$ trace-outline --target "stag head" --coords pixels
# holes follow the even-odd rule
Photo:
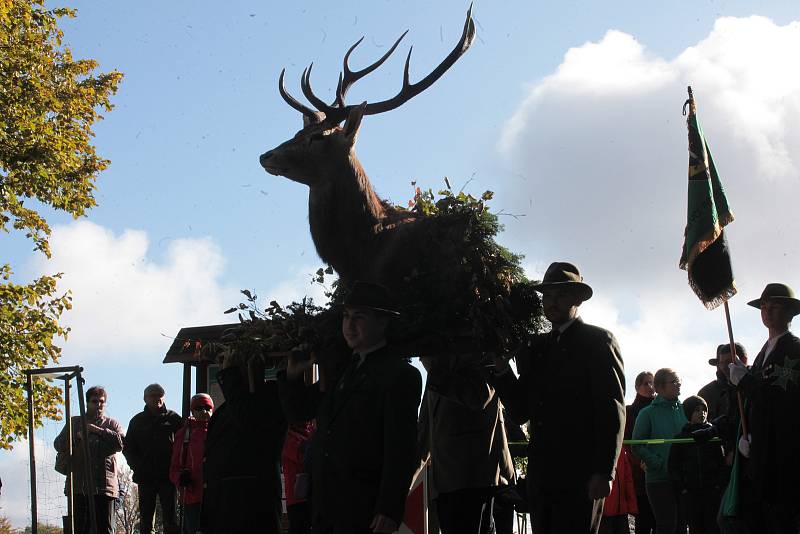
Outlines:
[[[279,91],[284,100],[293,108],[303,114],[304,127],[291,139],[261,155],[260,162],[266,171],[274,175],[280,175],[312,187],[342,176],[342,169],[361,170],[354,152],[355,142],[363,116],[381,113],[395,109],[429,87],[445,73],[469,48],[475,38],[475,26],[471,15],[472,7],[470,5],[460,40],[446,58],[431,72],[421,80],[413,84],[409,82],[410,48],[405,63],[403,84],[398,94],[388,100],[350,105],[345,104],[345,96],[354,83],[379,67],[394,51],[408,32],[404,32],[384,55],[374,63],[358,71],[351,71],[349,64],[350,55],[362,41],[363,37],[350,47],[343,59],[343,71],[340,73],[334,102],[329,105],[314,94],[310,80],[313,63],[303,71],[301,78],[301,90],[315,110],[301,103],[288,93],[284,85],[285,68],[279,76]]]

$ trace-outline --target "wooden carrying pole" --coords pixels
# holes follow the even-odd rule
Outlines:
[[[735,346],[732,330],[732,326],[729,308],[727,300],[724,300],[724,307],[726,318],[732,361],[735,363],[738,357]],[[744,406],[743,399],[741,391],[737,390],[737,402],[739,411],[742,430],[742,435],[745,436],[749,435]]]

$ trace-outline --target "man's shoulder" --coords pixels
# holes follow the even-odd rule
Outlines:
[[[144,420],[147,419],[148,415],[146,412],[146,410],[142,410],[134,415],[130,420],[129,425],[129,427],[139,424]]]
[[[417,379],[421,380],[421,375],[418,369],[411,364],[407,355],[389,345],[379,350],[374,354],[367,357],[376,357],[376,370],[382,374],[386,374],[391,375],[392,379],[409,380]]]
[[[607,339],[614,339],[614,336],[612,332],[602,327],[581,321],[576,321],[572,326],[579,332],[583,333],[584,335]]]
[[[714,380],[703,386],[698,392],[698,395],[706,400],[706,395],[715,394],[719,392],[720,386],[718,380]]]
[[[796,357],[800,357],[800,339],[791,332],[789,332],[779,340],[779,344],[783,346],[789,356]]]

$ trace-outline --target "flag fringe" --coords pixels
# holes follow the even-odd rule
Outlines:
[[[716,308],[737,294],[737,289],[735,281],[728,287],[723,290],[718,294],[710,297],[704,293],[702,291],[695,283],[690,275],[688,283],[689,285],[707,309],[712,310]]]
[[[733,220],[732,214],[729,214],[724,218],[728,221],[721,224],[719,222],[714,226],[713,230],[693,245],[686,258],[682,258],[678,268],[688,271],[696,258],[710,246],[722,235],[723,227]]]

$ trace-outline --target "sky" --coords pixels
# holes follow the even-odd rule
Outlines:
[[[612,330],[620,342],[629,385],[640,370],[673,367],[683,379],[683,396],[692,394],[714,377],[706,361],[727,337],[723,310],[707,311],[687,286],[686,273],[678,269],[686,212],[687,145],[685,120],[681,113],[687,85],[693,86],[699,114],[736,219],[727,229],[739,292],[730,302],[734,334],[755,355],[766,337],[757,311],[745,305],[774,280],[800,288],[795,266],[799,258],[800,136],[800,74],[795,67],[800,41],[800,20],[792,1],[557,2],[484,0],[474,3],[477,37],[471,49],[433,86],[397,110],[363,119],[357,154],[380,196],[402,204],[414,195],[411,182],[438,190],[447,176],[452,186],[477,194],[493,189],[492,209],[503,213],[501,243],[522,254],[528,277],[540,278],[551,260],[576,262],[596,295],[580,308],[584,320]],[[219,3],[201,2],[69,2],[79,15],[61,24],[74,57],[95,57],[104,72],[115,68],[125,74],[112,111],[95,127],[97,152],[113,162],[97,181],[97,206],[79,221],[51,212],[53,259],[45,260],[19,235],[0,236],[1,261],[10,261],[21,281],[46,273],[63,272],[62,289],[71,289],[75,308],[63,318],[72,329],[60,364],[84,366],[87,383],[108,387],[107,413],[124,424],[142,407],[141,391],[154,380],[166,387],[168,406],[180,409],[181,367],[160,362],[180,327],[228,322],[222,312],[240,301],[239,289],[249,288],[269,302],[323,295],[310,277],[321,265],[307,231],[307,187],[263,172],[257,156],[293,136],[302,127],[300,114],[285,104],[277,92],[278,74],[286,67],[286,87],[300,99],[299,77],[312,60],[314,90],[330,101],[345,50],[361,36],[366,38],[350,59],[354,68],[373,62],[406,29],[411,30],[395,56],[350,91],[349,102],[384,100],[400,89],[404,54],[412,44],[411,79],[418,80],[439,63],[461,36],[467,2],[410,0],[369,2]],[[4,483],[0,512],[22,527],[29,519],[27,442],[0,454],[0,474]],[[62,424],[53,422],[37,433],[41,506],[50,522],[58,520],[62,477],[47,472],[54,456],[51,445]]]

